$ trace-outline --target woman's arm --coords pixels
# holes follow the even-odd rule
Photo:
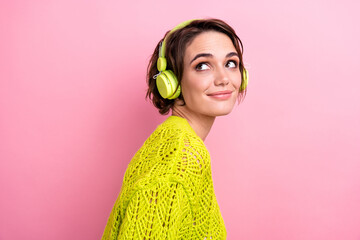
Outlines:
[[[184,227],[191,222],[189,201],[183,187],[180,183],[172,182],[160,182],[149,188],[138,190],[132,197],[126,209],[125,216],[121,224],[120,229],[111,229],[106,237],[105,234],[102,239],[145,239],[176,239],[183,234]]]

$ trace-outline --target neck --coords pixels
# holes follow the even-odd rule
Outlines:
[[[214,122],[216,117],[203,115],[198,113],[191,112],[186,108],[183,106],[175,105],[172,109],[172,115],[175,116],[181,117],[186,119],[192,128],[199,137],[204,141],[209,133]]]

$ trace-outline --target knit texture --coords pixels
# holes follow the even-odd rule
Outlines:
[[[134,156],[129,164],[124,177],[120,193],[111,212],[102,237],[103,240],[134,239],[148,240],[153,239],[226,239],[226,230],[214,192],[211,171],[210,156],[202,139],[198,137],[185,118],[170,115],[163,123],[159,125]]]

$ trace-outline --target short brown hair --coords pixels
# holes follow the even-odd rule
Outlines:
[[[181,83],[184,66],[184,59],[186,47],[190,44],[195,37],[201,33],[208,31],[217,31],[226,34],[231,40],[239,56],[240,60],[239,68],[242,76],[244,70],[244,66],[242,58],[243,52],[243,46],[241,40],[236,34],[233,28],[223,21],[219,19],[215,19],[205,19],[195,20],[184,27],[173,32],[168,36],[169,31],[165,34],[164,38],[159,41],[149,62],[147,69],[147,78],[148,90],[145,98],[149,98],[157,109],[158,108],[160,114],[164,115],[168,113],[170,109],[174,106],[175,99],[165,99],[161,97],[156,85],[156,80],[152,77],[158,73],[157,66],[157,60],[159,56],[159,47],[166,36],[166,43],[165,56],[167,60],[167,70],[172,70],[176,76],[180,85]],[[246,89],[239,93],[239,101],[245,97],[246,93]],[[178,98],[184,101],[184,105],[186,104],[181,92]]]

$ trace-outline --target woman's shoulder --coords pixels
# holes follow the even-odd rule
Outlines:
[[[165,140],[166,141],[172,140],[173,141],[179,140],[183,137],[184,133],[192,133],[192,129],[190,125],[188,124],[187,120],[181,117],[175,116],[169,116],[167,119],[157,126],[157,127],[144,143],[145,144],[153,143],[154,142],[158,144]]]
[[[159,125],[151,135],[145,142],[146,143],[156,142],[156,144],[164,142],[177,142],[181,145],[186,147],[190,145],[191,147],[208,151],[202,139],[197,135],[188,122],[185,118],[180,117],[172,115],[167,118],[164,122]]]
[[[185,119],[175,116],[171,116],[160,124],[134,156],[129,164],[124,177],[123,186],[125,192],[131,188],[132,191],[148,187],[160,181],[176,182],[181,183],[185,188],[201,183],[201,179],[208,177],[211,178],[210,156],[208,151],[202,140],[195,133]]]

